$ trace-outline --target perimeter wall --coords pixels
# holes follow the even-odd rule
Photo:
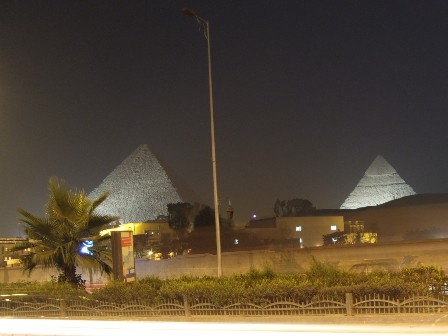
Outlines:
[[[358,265],[358,271],[371,262],[380,261],[396,267],[419,265],[432,265],[437,266],[448,273],[448,239],[442,239],[417,242],[380,244],[353,246],[342,246],[320,247],[286,250],[281,252],[262,250],[257,251],[227,252],[222,254],[223,275],[246,272],[253,268],[261,269],[267,267],[279,272],[302,272],[308,269],[312,258],[333,264],[344,270],[350,270],[354,265]],[[153,276],[161,278],[172,278],[184,275],[200,276],[205,275],[215,276],[217,272],[217,261],[215,255],[207,254],[181,256],[158,261],[143,259],[136,259],[136,272],[138,278]],[[23,272],[19,267],[0,268],[0,283],[8,283],[22,281],[44,281],[51,280],[51,276],[57,276],[57,271],[38,268],[30,274]],[[105,276],[83,272],[83,278],[89,283],[105,283],[109,280]]]

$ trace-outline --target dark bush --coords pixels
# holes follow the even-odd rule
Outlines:
[[[90,297],[94,300],[118,303],[122,304],[127,303],[136,302],[148,304],[153,304],[160,301],[160,290],[164,282],[158,278],[150,277],[151,278],[146,278],[130,283],[126,283],[115,281],[110,283],[106,286],[92,293]]]

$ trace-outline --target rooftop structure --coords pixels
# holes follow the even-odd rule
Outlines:
[[[366,171],[364,175],[355,188],[340,207],[342,209],[354,209],[382,204],[390,201],[415,194],[414,190],[401,178],[393,167],[379,154]]]

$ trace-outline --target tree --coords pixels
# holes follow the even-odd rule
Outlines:
[[[146,234],[139,234],[137,235],[133,235],[134,250],[134,254],[135,258],[141,258],[145,256],[147,251],[146,252],[146,248],[148,244],[148,238]]]
[[[167,207],[169,219],[168,221],[171,228],[176,231],[179,236],[183,238],[187,232],[191,231],[192,225],[193,224],[192,217],[193,207],[190,203],[182,202],[176,203],[168,203]]]
[[[53,177],[49,181],[49,197],[45,207],[43,217],[38,217],[19,207],[18,211],[22,217],[18,219],[25,224],[25,233],[28,237],[29,241],[14,248],[17,251],[24,251],[29,249],[30,252],[23,257],[23,268],[31,273],[38,264],[48,268],[55,267],[60,273],[57,280],[75,285],[82,285],[82,280],[76,272],[77,267],[110,274],[112,269],[108,262],[110,255],[105,249],[103,242],[109,237],[99,237],[99,231],[106,225],[115,221],[119,218],[96,213],[97,207],[108,197],[107,192],[95,200],[88,199],[84,191],[73,190],[69,188],[63,180]]]
[[[282,207],[281,202],[278,198],[274,204],[274,212],[276,217],[281,217],[283,215],[282,211]]]
[[[274,212],[277,217],[299,216],[312,214],[316,209],[310,201],[305,199],[301,199],[281,200],[277,199],[274,204]]]
[[[258,238],[253,236],[251,233],[247,233],[245,229],[236,229],[227,225],[220,226],[220,236],[222,252],[243,251],[251,251],[249,250],[264,248],[265,246],[260,242]],[[216,230],[214,226],[204,226],[196,228],[187,238],[186,242],[189,249],[192,254],[198,254],[205,253],[216,254]]]
[[[188,234],[193,229],[193,225],[194,211],[195,208],[192,204],[184,202],[185,203],[180,202],[176,203],[170,203],[167,205],[168,215],[169,216],[168,221],[169,225],[176,233],[176,238],[170,242],[170,246],[171,246],[175,254],[182,254],[185,249],[185,240]]]
[[[200,227],[211,226],[215,226],[215,214],[214,209],[213,209],[209,206],[204,206],[198,213],[195,218],[194,222],[194,226],[195,228]]]

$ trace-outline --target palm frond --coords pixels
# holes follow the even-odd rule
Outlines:
[[[46,204],[44,216],[40,217],[35,216],[23,209],[17,209],[21,215],[20,221],[25,224],[25,232],[30,240],[28,243],[16,246],[17,250],[22,250],[32,247],[31,252],[24,257],[24,268],[31,271],[38,265],[46,267],[55,267],[70,278],[71,274],[75,272],[77,266],[108,273],[112,270],[109,264],[110,254],[102,244],[110,237],[101,238],[96,236],[101,228],[119,218],[112,216],[95,214],[95,210],[107,197],[110,193],[105,193],[95,200],[89,200],[83,190],[74,190],[69,188],[64,180],[52,177],[49,182],[49,196]],[[95,241],[95,252],[91,255],[80,253],[80,247],[87,238]]]
[[[43,266],[45,268],[51,268],[55,266],[57,267],[58,266],[56,262],[54,261],[58,258],[55,255],[54,251],[48,250],[41,250],[39,251],[31,254],[32,258],[31,257],[31,262],[34,266],[39,265]]]
[[[108,191],[106,192],[105,192],[92,202],[91,210],[92,214],[100,204],[104,202],[111,193],[112,192]]]
[[[29,212],[21,208],[17,208],[17,210],[23,217],[18,219],[18,220],[27,224],[38,223],[46,222],[45,221],[45,219],[40,217],[35,216]]]
[[[104,242],[110,242],[111,236],[109,235],[105,235],[101,236],[97,235],[93,237],[89,240],[93,240],[93,241],[98,243],[99,244],[104,244]]]
[[[92,215],[89,220],[88,225],[88,229],[90,233],[96,234],[103,229],[107,228],[110,224],[118,220],[120,218],[115,216],[101,215]]]
[[[30,254],[21,256],[22,265],[22,269],[31,273],[37,265],[33,260],[33,253]]]
[[[77,258],[77,263],[82,269],[87,270],[97,271],[101,273],[111,274],[113,270],[109,263],[95,255],[78,255]]]
[[[46,218],[40,218],[32,215],[26,211],[22,209],[17,209],[24,217],[18,220],[26,225],[24,231],[28,238],[32,240],[36,240],[44,242],[48,244],[57,240],[56,236],[58,233],[53,224]]]

